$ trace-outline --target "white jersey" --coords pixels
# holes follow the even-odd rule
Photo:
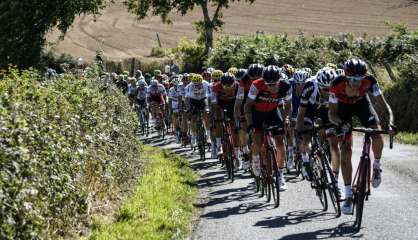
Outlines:
[[[202,83],[203,84],[199,84],[189,83],[191,84],[187,85],[186,90],[185,97],[188,98],[196,100],[201,100],[209,97],[209,92],[210,92],[209,88],[209,84],[208,82],[204,80]]]
[[[128,86],[128,95],[134,95],[136,90],[136,84],[133,84],[129,83]]]
[[[184,101],[186,93],[186,89],[187,85],[182,82],[182,83],[179,84],[178,87],[180,95],[181,96],[183,101]]]
[[[171,102],[171,106],[170,106],[174,112],[177,112],[179,107],[179,98],[181,97],[180,90],[177,86],[177,90],[175,87],[171,87],[169,90],[168,98]]]

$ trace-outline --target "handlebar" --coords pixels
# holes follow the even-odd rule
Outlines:
[[[352,128],[352,131],[357,132],[359,132],[367,134],[385,134],[389,135],[390,140],[389,144],[389,148],[391,149],[393,148],[394,134],[387,130],[381,130],[369,128]]]

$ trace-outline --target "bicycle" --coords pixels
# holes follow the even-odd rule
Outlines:
[[[262,197],[265,193],[267,202],[270,202],[273,196],[274,206],[276,209],[280,204],[280,176],[276,161],[276,148],[274,139],[272,134],[272,130],[277,129],[278,126],[271,126],[269,127],[263,127],[263,141],[262,148],[260,152],[261,172],[261,177],[255,178],[255,183],[257,187],[257,191],[261,191],[260,197]]]
[[[221,162],[223,166],[225,163],[228,178],[230,179],[231,183],[234,181],[234,159],[235,159],[233,150],[232,141],[232,131],[230,126],[232,120],[227,117],[225,119],[226,113],[225,115],[226,110],[224,110],[224,120],[222,124],[222,133],[221,137],[223,145],[223,154],[220,158],[220,162]]]
[[[327,148],[327,144],[322,141],[319,132],[319,130],[329,126],[319,126],[315,124],[312,129],[306,130],[299,132],[299,134],[311,132],[312,134],[312,145],[309,157],[312,171],[311,188],[315,189],[316,194],[318,197],[323,208],[323,211],[327,211],[328,207],[327,192],[330,199],[335,212],[337,218],[341,216],[340,196],[338,189],[337,179],[335,179],[330,162],[331,162],[330,154]]]
[[[355,176],[353,181],[352,188],[354,200],[353,204],[353,209],[355,212],[355,219],[354,226],[358,232],[360,231],[362,222],[364,203],[365,199],[367,202],[370,195],[371,195],[370,186],[371,163],[370,160],[371,136],[373,134],[386,134],[390,135],[390,149],[394,148],[393,147],[393,135],[389,131],[383,130],[379,130],[367,128],[353,128],[352,131],[364,133],[363,149]]]
[[[198,118],[197,123],[196,123],[198,127],[197,134],[197,145],[199,152],[201,162],[206,160],[205,150],[206,152],[206,131],[203,122],[203,115],[204,111],[203,110],[199,110],[198,113]]]
[[[137,107],[139,110],[139,120],[141,132],[141,135],[145,135],[148,136],[149,134],[149,124],[148,111],[146,107],[147,106],[143,106],[137,105]]]

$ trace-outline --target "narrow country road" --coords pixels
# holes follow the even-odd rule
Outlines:
[[[281,205],[275,209],[271,203],[266,203],[265,198],[261,198],[255,193],[253,182],[249,175],[239,173],[233,184],[226,179],[224,170],[220,169],[217,160],[210,159],[204,162],[199,161],[197,154],[192,152],[189,147],[183,148],[175,142],[171,136],[164,140],[160,140],[157,136],[152,135],[142,139],[145,143],[167,149],[188,159],[193,167],[202,176],[198,182],[201,193],[201,198],[198,205],[201,209],[200,218],[190,238],[198,240],[215,239],[249,239],[253,240],[260,239],[264,240],[273,239],[382,239],[418,239],[418,148],[395,143],[394,149],[385,148],[383,159],[383,183],[378,189],[372,189],[372,194],[369,200],[365,203],[363,226],[360,232],[356,233],[352,227],[354,217],[344,215],[336,219],[331,212],[323,212],[319,201],[310,187],[309,183],[291,175],[287,175],[288,190],[281,194]],[[354,147],[354,165],[356,168],[363,139],[356,136]]]

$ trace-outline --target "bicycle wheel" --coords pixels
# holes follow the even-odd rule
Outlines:
[[[315,156],[315,159],[312,164],[313,174],[313,182],[316,195],[320,201],[323,211],[327,211],[328,207],[328,205],[326,193],[326,182],[324,182],[324,178],[326,177],[324,170],[319,162],[319,156]]]
[[[367,192],[367,184],[370,168],[370,161],[369,157],[362,157],[360,165],[359,174],[353,190],[354,195],[355,215],[355,221],[354,226],[356,227],[357,231],[360,231],[361,227],[363,212],[364,207],[364,203],[366,196]]]
[[[272,181],[271,187],[271,191],[274,203],[274,207],[277,208],[280,204],[280,179],[279,173],[276,162],[275,161],[275,156],[273,150],[274,149],[269,149],[267,153],[267,157],[268,161],[270,161],[273,167],[273,174],[271,177],[271,183]]]
[[[140,113],[140,123],[141,131],[141,135],[145,135],[145,118],[143,110],[141,110]]]
[[[198,145],[200,157],[200,160],[203,161],[205,160],[205,131],[203,127],[201,127],[199,128],[198,141]]]
[[[340,199],[337,182],[334,175],[328,159],[326,156],[321,156],[321,161],[326,173],[326,178],[328,193],[330,200],[335,212],[337,218],[341,216],[341,212]]]

